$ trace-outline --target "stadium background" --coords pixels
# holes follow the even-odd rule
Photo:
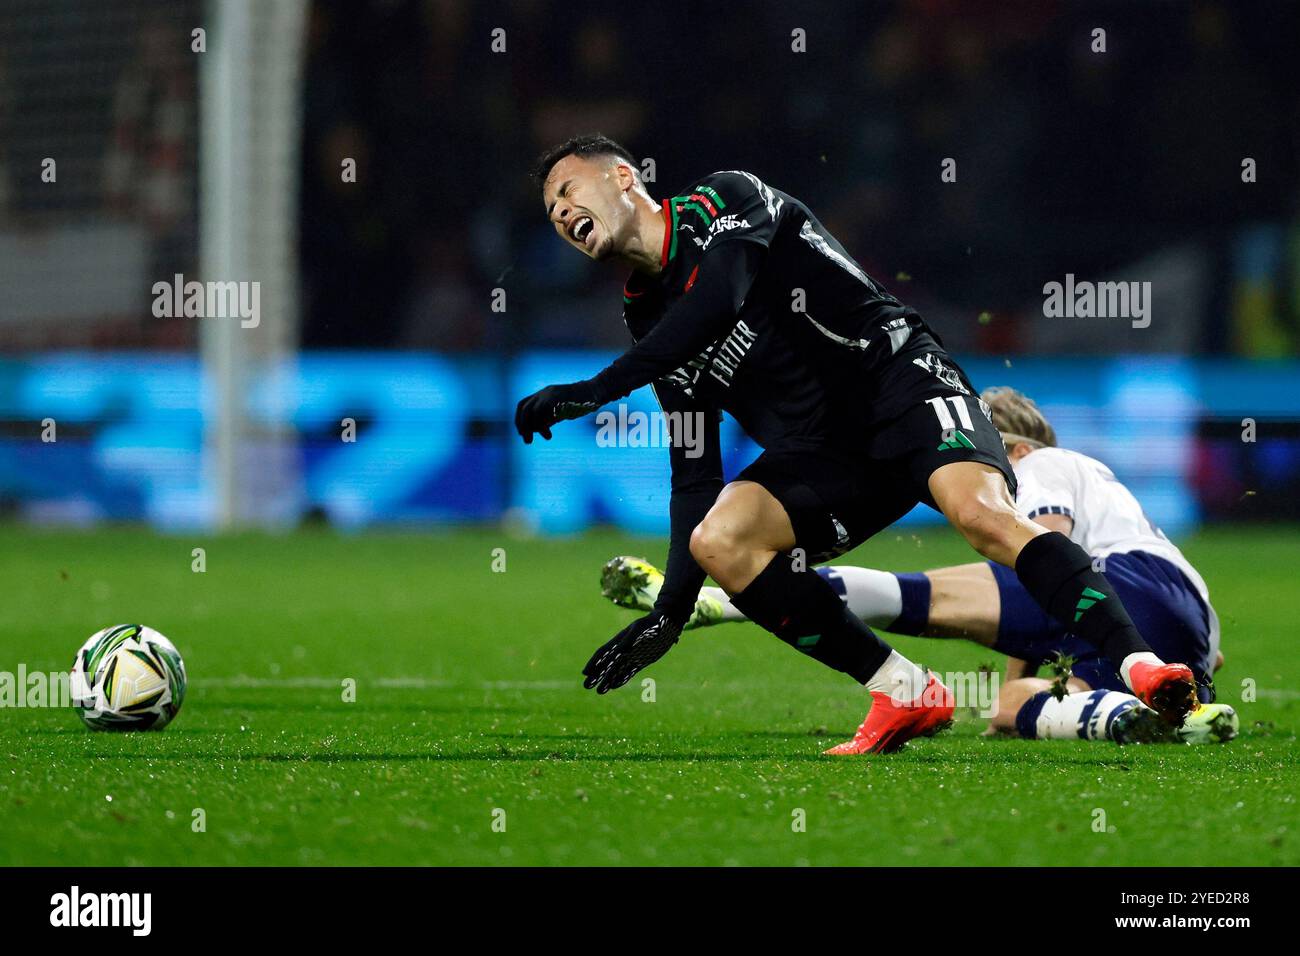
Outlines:
[[[525,450],[507,426],[514,400],[540,383],[585,377],[627,343],[618,312],[620,271],[593,267],[554,239],[526,172],[541,148],[578,130],[600,129],[654,160],[657,193],[717,168],[746,168],[808,201],[866,268],[929,318],[980,385],[1013,383],[1040,397],[1065,443],[1109,461],[1164,527],[1300,516],[1300,223],[1292,40],[1300,23],[1294,3],[1109,4],[930,2],[843,4],[656,5],[655,17],[621,16],[602,5],[538,2],[225,3],[64,0],[5,4],[0,24],[0,510],[36,524],[140,519],[170,530],[325,519],[338,526],[511,520],[557,532],[608,522],[643,533],[664,531],[666,456],[654,447],[595,453],[591,422],[559,429],[555,443]],[[235,320],[155,317],[150,288],[180,272],[188,279],[260,279],[263,327],[239,332]],[[1151,281],[1154,321],[1044,318],[1042,285],[1071,273],[1081,279]],[[730,471],[756,452],[733,427],[725,444]],[[957,183],[939,181],[942,158],[958,159]],[[207,52],[191,52],[193,26],[207,25]],[[791,52],[791,29],[808,30],[807,53]],[[1093,27],[1107,29],[1107,53],[1090,51]],[[339,442],[343,418],[357,421],[358,442]],[[1242,418],[1259,421],[1258,442],[1242,442]],[[1242,183],[1242,158],[1257,161],[1258,181]],[[57,182],[39,176],[44,157],[58,160]],[[58,423],[58,442],[40,440],[45,418]],[[356,159],[356,182],[342,181],[342,159]],[[505,55],[490,48],[496,27],[505,29]]]

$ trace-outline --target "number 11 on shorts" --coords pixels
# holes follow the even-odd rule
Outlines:
[[[936,397],[925,400],[934,410],[942,428],[946,431],[951,431],[957,428],[957,423],[945,404],[945,399],[941,397]],[[975,429],[967,406],[963,396],[948,396],[946,400],[956,412],[962,428]]]

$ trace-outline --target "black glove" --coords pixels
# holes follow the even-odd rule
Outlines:
[[[656,611],[630,624],[595,652],[584,669],[584,688],[595,688],[600,695],[624,685],[638,672],[658,660],[678,641],[683,626]]]
[[[516,408],[515,427],[526,444],[531,444],[535,432],[547,440],[551,439],[550,427],[559,421],[579,418],[599,408],[601,403],[596,400],[595,389],[590,381],[548,386],[520,400]]]

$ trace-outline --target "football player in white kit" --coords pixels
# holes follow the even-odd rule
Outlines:
[[[990,732],[1030,738],[1108,739],[1120,742],[1224,742],[1237,734],[1238,717],[1229,705],[1214,702],[1213,671],[1222,664],[1219,623],[1204,581],[1179,550],[1146,516],[1137,500],[1104,464],[1085,455],[1057,447],[1054,430],[1032,400],[1011,388],[993,388],[981,393],[1003,438],[1018,481],[1017,506],[1029,519],[1068,536],[1086,550],[1117,591],[1138,629],[1162,660],[1187,664],[1196,676],[1201,703],[1178,729],[1161,720],[1133,696],[1111,663],[1088,644],[1066,632],[1033,601],[1013,572],[990,561],[915,573],[894,573],[859,567],[829,566],[817,570],[843,597],[850,610],[870,625],[899,634],[968,639],[1006,654],[1009,658]],[[653,605],[662,574],[643,560],[621,557],[608,562],[602,576],[602,593],[619,605],[640,609]],[[688,628],[746,619],[721,589],[703,588]],[[1071,672],[1063,685],[1035,676],[1045,662],[1069,662]]]

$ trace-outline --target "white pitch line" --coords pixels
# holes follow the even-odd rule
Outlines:
[[[1285,688],[1275,689],[1264,688],[1266,689],[1258,689],[1257,694],[1260,698],[1287,700],[1293,700],[1300,699],[1300,689]]]
[[[359,681],[361,685],[383,688],[509,690],[557,690],[581,686],[579,681],[548,680],[530,681],[507,680],[476,682],[459,682],[440,679],[417,677],[394,677]],[[245,674],[231,677],[211,677],[190,680],[191,686],[202,687],[244,689],[275,688],[298,689],[338,689],[344,679],[308,676],[298,677],[252,677]]]

